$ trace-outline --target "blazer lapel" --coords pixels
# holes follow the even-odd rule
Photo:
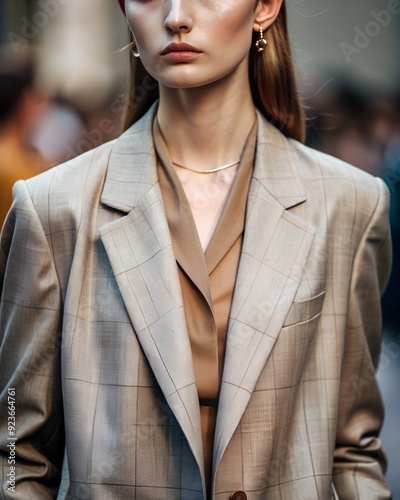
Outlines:
[[[191,351],[186,326],[177,268],[157,177],[156,162],[151,133],[151,126],[155,108],[116,141],[110,157],[109,166],[101,200],[105,204],[128,214],[100,228],[100,234],[131,321],[140,343],[163,393],[186,437],[204,478],[199,404],[193,368]]]
[[[214,445],[214,472],[243,414],[260,375],[270,355],[299,286],[316,228],[291,212],[290,208],[306,200],[291,157],[288,142],[275,128],[258,115],[259,129],[256,162],[248,198],[246,227],[228,329],[224,369],[220,395]]]

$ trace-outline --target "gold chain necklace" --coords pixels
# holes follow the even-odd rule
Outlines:
[[[224,170],[232,167],[239,164],[240,160],[235,162],[224,165],[213,169],[205,170],[199,170],[192,168],[190,168],[175,162],[172,162],[175,166],[188,170],[195,173],[204,174],[209,174]]]

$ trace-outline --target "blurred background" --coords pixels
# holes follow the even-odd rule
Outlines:
[[[389,458],[388,479],[396,499],[400,499],[400,260],[400,101],[400,0],[362,0],[350,2],[343,0],[287,0],[289,23],[300,89],[308,119],[307,144],[341,158],[385,180],[391,193],[391,224],[395,259],[391,279],[383,299],[384,335],[379,377],[386,408],[386,418],[382,436]],[[116,0],[0,0],[0,226],[11,201],[11,186],[18,178],[26,178],[69,159],[119,135],[128,77],[128,37],[126,25]]]

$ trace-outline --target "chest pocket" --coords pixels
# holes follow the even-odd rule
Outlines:
[[[283,327],[285,327],[297,324],[305,323],[314,319],[320,315],[325,295],[325,291],[323,291],[318,294],[308,299],[302,301],[294,302],[293,303],[284,322]]]

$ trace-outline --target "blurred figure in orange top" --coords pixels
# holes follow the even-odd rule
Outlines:
[[[41,155],[30,143],[30,137],[38,122],[46,105],[46,100],[43,94],[34,89],[34,54],[30,51],[26,51],[21,55],[4,49],[0,54],[0,229],[12,202],[12,187],[17,180],[32,177],[47,168],[46,161]]]

